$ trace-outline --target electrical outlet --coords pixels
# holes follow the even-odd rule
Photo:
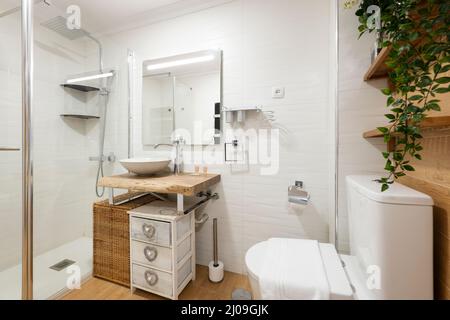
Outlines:
[[[285,97],[285,88],[283,87],[273,87],[272,90],[272,98],[277,99],[281,99]]]

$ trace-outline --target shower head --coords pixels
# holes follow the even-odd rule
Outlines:
[[[69,29],[67,23],[67,19],[61,16],[57,16],[40,24],[43,26],[57,33],[66,38],[71,40],[75,40],[79,39],[83,37],[90,37],[90,34],[84,30],[80,28],[81,29]]]
[[[43,26],[70,40],[76,40],[85,37],[89,38],[97,44],[99,48],[99,67],[100,73],[103,73],[103,48],[101,43],[98,39],[93,36],[88,32],[81,28],[77,29],[70,29],[68,26],[67,19],[61,16],[57,16],[40,24]]]

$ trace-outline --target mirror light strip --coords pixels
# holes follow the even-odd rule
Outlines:
[[[187,65],[196,63],[212,61],[215,58],[214,55],[205,55],[207,56],[203,56],[192,58],[184,59],[172,61],[149,65],[146,67],[148,71],[150,71],[162,69],[172,67]]]

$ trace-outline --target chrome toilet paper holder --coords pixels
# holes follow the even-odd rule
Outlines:
[[[309,204],[310,198],[310,193],[303,189],[304,185],[303,181],[295,181],[295,185],[289,186],[288,191],[288,202],[305,206]]]

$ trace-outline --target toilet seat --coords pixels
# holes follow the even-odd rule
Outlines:
[[[319,244],[319,248],[324,266],[330,290],[330,300],[348,300],[353,299],[353,292],[339,257],[333,245],[329,244]],[[256,244],[247,251],[245,259],[249,276],[258,282],[261,272],[263,264],[266,263],[265,256],[267,246],[267,242],[265,241]],[[298,253],[302,256],[302,251]]]
[[[265,258],[265,255],[267,244],[265,241],[263,242],[258,243],[249,249],[246,254],[245,259],[246,264],[248,273],[250,274],[250,276],[259,281],[259,275],[261,271],[263,263],[263,259]]]

